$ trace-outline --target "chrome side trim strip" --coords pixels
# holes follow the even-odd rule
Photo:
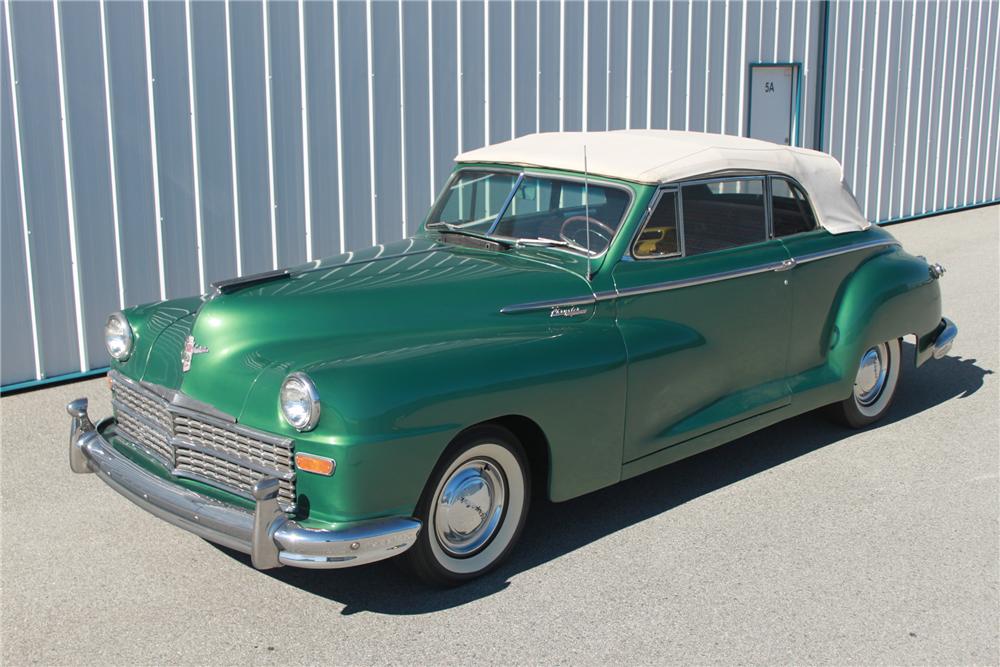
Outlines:
[[[746,268],[670,281],[643,286],[632,287],[614,291],[601,292],[597,294],[598,301],[618,297],[628,297],[678,289],[706,284],[778,270],[784,266],[784,262],[772,262]]]
[[[499,312],[502,314],[513,314],[541,310],[545,310],[557,307],[566,307],[592,305],[599,299],[594,295],[574,297],[566,299],[556,299],[523,303],[502,307]]]
[[[587,305],[616,298],[642,295],[685,288],[773,271],[787,271],[802,264],[867,249],[900,245],[898,241],[887,239],[877,239],[857,243],[839,248],[796,256],[790,259],[758,265],[746,268],[635,287],[597,292],[592,296],[585,296],[563,300],[553,300],[530,302],[506,306],[500,309],[500,313],[511,314],[541,310],[564,306]]]
[[[874,239],[876,240],[864,241],[839,248],[800,255],[793,258],[796,264],[803,264],[827,258],[841,255],[866,249],[870,249],[880,247],[898,246],[902,245],[895,239]]]

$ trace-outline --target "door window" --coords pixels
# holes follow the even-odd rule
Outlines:
[[[657,200],[641,232],[635,242],[632,254],[637,258],[659,258],[680,255],[680,250],[678,230],[677,199],[677,193],[672,191],[662,192]]]
[[[811,206],[805,194],[798,185],[786,179],[776,177],[771,179],[773,227],[775,237],[783,237],[817,228],[816,223]]]
[[[764,197],[763,178],[731,179],[682,186],[681,191],[683,219],[684,253],[688,256],[767,241],[767,228]]]

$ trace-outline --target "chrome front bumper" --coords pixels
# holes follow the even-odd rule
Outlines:
[[[87,415],[88,401],[82,398],[69,403],[67,410],[72,418],[69,447],[70,469],[77,473],[96,473],[105,483],[137,505],[160,518],[212,542],[249,554],[255,568],[266,569],[287,565],[308,568],[338,568],[355,566],[399,555],[414,544],[421,527],[420,521],[403,517],[387,518],[352,524],[340,529],[324,530],[305,528],[289,518],[280,508],[278,502],[278,479],[264,478],[253,487],[256,506],[253,512],[207,497],[151,474],[118,452],[104,437]]]

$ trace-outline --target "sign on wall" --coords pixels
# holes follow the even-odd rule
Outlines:
[[[772,64],[750,64],[750,82],[748,136],[784,145],[798,145],[799,113],[799,65],[795,63],[776,63]]]

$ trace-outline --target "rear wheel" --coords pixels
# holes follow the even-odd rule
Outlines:
[[[523,529],[530,501],[530,474],[522,446],[515,436],[505,428],[490,425],[474,428],[459,438],[431,476],[415,514],[425,525],[416,543],[405,553],[410,565],[420,578],[433,585],[454,586],[482,575],[497,566],[511,551]]]
[[[895,395],[899,378],[901,349],[899,339],[893,339],[868,348],[861,356],[856,374],[852,395],[843,401],[832,406],[834,416],[847,425],[853,428],[863,428],[882,418],[888,410]]]

